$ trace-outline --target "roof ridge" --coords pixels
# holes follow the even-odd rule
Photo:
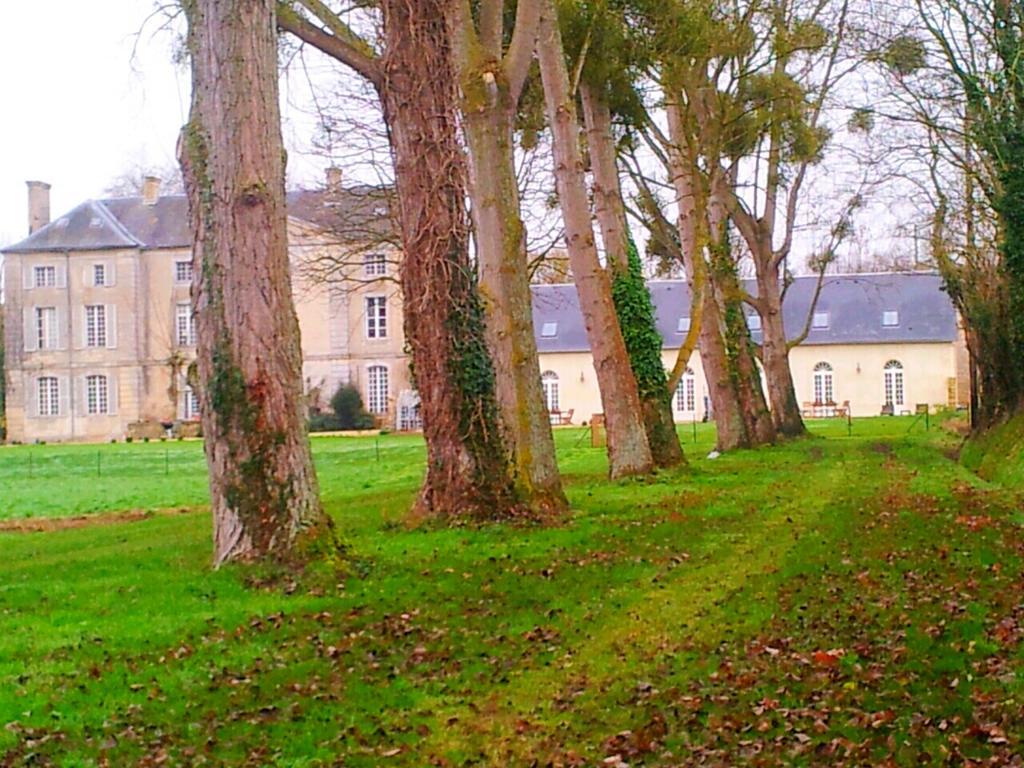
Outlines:
[[[103,217],[107,220],[107,223],[111,226],[121,235],[132,242],[137,247],[144,247],[145,244],[126,228],[100,200],[89,199],[87,203]]]

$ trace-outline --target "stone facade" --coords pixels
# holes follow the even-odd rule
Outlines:
[[[131,434],[152,434],[154,423],[168,427],[197,422],[198,412],[187,374],[196,353],[190,299],[192,262],[182,198],[158,196],[150,186],[148,196],[133,200],[89,201],[53,222],[47,221],[46,184],[30,183],[30,238],[4,251],[6,317],[7,439],[11,442],[120,440]],[[304,379],[311,407],[322,409],[342,382],[358,385],[368,406],[383,426],[395,424],[398,397],[411,389],[409,370],[403,351],[401,303],[397,294],[394,252],[387,245],[352,258],[340,255],[352,249],[318,224],[292,216],[289,221],[294,293],[302,337]],[[315,279],[302,267],[311,260],[333,255],[341,265],[330,278]]]

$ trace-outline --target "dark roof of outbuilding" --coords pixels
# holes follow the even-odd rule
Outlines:
[[[846,344],[948,342],[955,340],[957,331],[956,313],[938,275],[931,273],[880,273],[827,276],[815,312],[825,314],[826,327],[812,329],[804,343],[810,345]],[[539,352],[573,352],[590,350],[574,285],[533,285],[533,314]],[[648,284],[655,307],[657,326],[666,348],[678,348],[686,336],[679,321],[690,315],[690,291],[685,281],[655,280]],[[816,285],[817,277],[798,277],[789,289],[784,305],[784,322],[788,338],[797,337],[803,330]],[[883,326],[883,313],[897,312],[895,326]],[[761,341],[761,331],[753,331],[754,341]],[[756,314],[752,308],[745,307],[748,316]],[[754,292],[756,287],[748,283],[747,289]]]
[[[189,248],[192,242],[188,219],[187,201],[183,195],[163,195],[152,204],[146,204],[140,196],[87,201],[41,228],[27,238],[1,250],[13,253],[21,252],[95,250],[122,248]],[[372,237],[387,237],[393,230],[390,209],[390,189],[383,187],[361,185],[332,190],[304,190],[288,192],[288,214],[333,232],[342,240],[365,241]]]

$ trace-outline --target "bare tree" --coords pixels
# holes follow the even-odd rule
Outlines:
[[[1019,215],[1024,205],[1024,8],[1009,0],[917,0],[894,7],[876,3],[877,22],[868,39],[869,51],[885,81],[885,97],[863,110],[866,115],[886,120],[886,145],[924,205],[930,237],[930,251],[965,322],[972,367],[972,424],[977,429],[985,429],[1024,409],[1024,223]]]
[[[544,404],[532,317],[525,229],[515,168],[514,128],[533,55],[540,14],[537,0],[518,2],[510,31],[506,29],[506,0],[485,0],[477,4],[476,15],[470,0],[447,0],[444,6],[452,41],[454,68],[459,81],[462,122],[471,164],[470,196],[481,291],[487,315],[488,342],[494,357],[504,426],[513,446],[519,484],[531,495],[558,509],[566,505],[559,474],[549,419]]]
[[[664,467],[676,465],[685,460],[675,427],[672,405],[672,392],[661,359],[662,339],[656,328],[653,306],[645,283],[638,252],[630,235],[618,167],[616,143],[608,97],[609,84],[594,81],[598,76],[588,78],[585,61],[579,86],[591,167],[594,207],[609,268],[612,273],[616,310],[625,339],[632,369],[636,378],[647,435],[654,463]]]
[[[156,166],[137,163],[127,168],[111,181],[104,190],[104,194],[111,197],[136,197],[142,195],[147,178],[154,177],[160,179],[160,190],[162,194],[184,194],[184,183],[179,167],[171,165],[165,166]]]
[[[579,141],[579,126],[554,1],[543,0],[538,54],[548,116],[554,139],[556,178],[566,234],[567,248],[597,374],[607,426],[610,475],[616,477],[649,472],[654,466],[640,405],[639,393],[612,299],[610,278],[599,262],[591,220]]]
[[[197,318],[200,391],[214,525],[214,562],[268,558],[287,563],[299,563],[316,554],[333,554],[336,550],[332,521],[321,508],[303,410],[299,330],[290,289],[286,221],[284,150],[281,136],[277,78],[277,38],[273,0],[198,0],[185,4],[193,87],[191,114],[179,140],[179,157],[188,194],[194,258],[193,303]]]
[[[468,253],[468,224],[465,209],[465,166],[456,135],[456,102],[447,29],[438,0],[386,0],[381,4],[382,44],[380,51],[357,35],[340,16],[316,0],[302,0],[303,14],[282,6],[280,22],[285,29],[361,74],[379,94],[393,158],[397,190],[396,204],[403,249],[400,271],[404,305],[405,335],[411,351],[428,449],[427,473],[417,507],[421,514],[451,518],[500,518],[548,510],[547,495],[532,495],[530,486],[519,482],[499,424],[494,368],[485,343],[483,311]]]

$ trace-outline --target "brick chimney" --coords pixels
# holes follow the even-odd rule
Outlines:
[[[328,191],[335,192],[339,191],[341,187],[343,176],[343,171],[340,167],[332,166],[326,169],[326,182]]]
[[[51,185],[41,181],[27,181],[28,195],[28,219],[30,235],[48,224],[50,220],[50,193]]]
[[[156,204],[159,197],[161,182],[159,177],[149,175],[143,178],[142,195],[144,205],[152,206]]]

